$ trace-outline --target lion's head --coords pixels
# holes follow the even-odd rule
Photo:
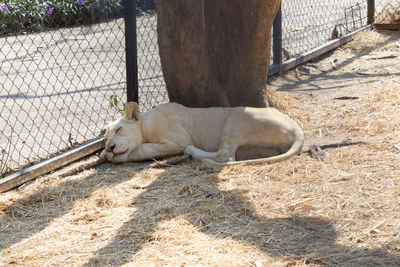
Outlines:
[[[102,158],[106,158],[110,161],[117,162],[122,162],[127,161],[129,153],[137,148],[142,142],[142,137],[140,124],[141,124],[139,107],[136,102],[128,102],[125,108],[125,116],[122,117],[112,122],[107,126],[104,138],[105,144],[105,149],[101,152],[100,157]]]

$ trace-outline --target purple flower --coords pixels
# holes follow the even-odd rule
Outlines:
[[[1,8],[1,11],[5,12],[8,11],[8,7],[6,3],[5,2]]]
[[[82,5],[83,4],[83,0],[78,0],[78,4]]]
[[[45,8],[47,9],[47,14],[49,14],[49,15],[53,13],[53,9],[50,7]]]
[[[93,4],[91,3],[89,3],[89,8],[93,8]]]

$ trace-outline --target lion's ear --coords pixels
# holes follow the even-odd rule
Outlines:
[[[135,120],[139,121],[140,119],[140,112],[138,103],[134,102],[129,102],[126,104],[125,111],[125,117],[130,120]]]

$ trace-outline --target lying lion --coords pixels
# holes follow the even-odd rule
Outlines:
[[[285,160],[301,152],[304,140],[304,136],[298,124],[287,116],[273,108],[252,108],[246,107],[224,108],[189,108],[176,103],[163,104],[141,115],[138,104],[134,102],[128,102],[125,109],[125,116],[109,124],[105,134],[105,148],[99,156],[113,162],[137,161],[160,158],[185,153],[195,159],[218,165],[269,163]]]

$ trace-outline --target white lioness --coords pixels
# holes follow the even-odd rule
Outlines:
[[[109,124],[105,134],[105,149],[101,152],[100,157],[105,158],[112,162],[138,161],[176,155],[184,152],[196,160],[200,160],[219,165],[267,163],[281,161],[301,152],[304,140],[304,136],[298,124],[287,116],[273,108],[252,108],[246,107],[224,108],[189,108],[176,103],[163,104],[141,115],[138,104],[134,102],[128,102],[125,109],[125,116]]]

